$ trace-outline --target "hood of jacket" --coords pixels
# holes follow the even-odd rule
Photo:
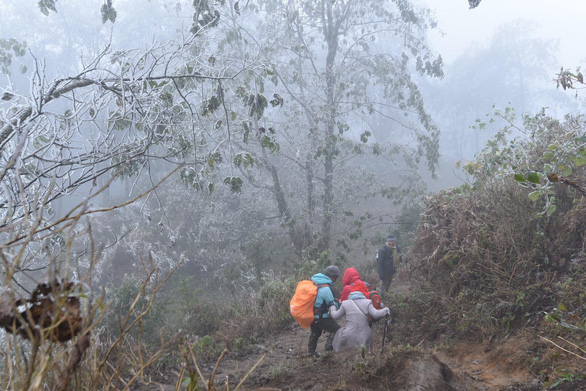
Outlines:
[[[349,298],[351,300],[355,300],[364,299],[368,298],[361,292],[358,291],[350,293]]]
[[[331,278],[322,273],[318,273],[311,277],[311,280],[316,284],[329,284],[333,285],[333,282]]]
[[[344,286],[347,285],[354,283],[359,280],[360,280],[360,277],[358,272],[355,268],[351,267],[346,269],[343,278],[342,282]]]

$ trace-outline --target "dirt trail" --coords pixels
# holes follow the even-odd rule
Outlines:
[[[308,329],[302,329],[293,319],[288,329],[267,339],[265,343],[249,347],[246,352],[231,352],[220,364],[215,376],[215,383],[219,389],[226,389],[227,382],[233,390],[242,379],[246,379],[239,390],[275,391],[280,390],[324,390],[339,391],[382,390],[405,391],[411,390],[424,391],[468,391],[472,390],[487,391],[534,391],[542,389],[532,382],[533,377],[525,368],[520,343],[517,339],[492,346],[486,343],[471,344],[463,342],[452,344],[449,349],[439,349],[434,346],[427,346],[423,343],[414,348],[399,345],[393,338],[393,328],[396,324],[390,324],[389,336],[381,353],[384,322],[373,324],[374,340],[373,351],[362,358],[360,351],[350,351],[325,355],[318,358],[307,357]],[[394,294],[409,295],[409,286],[393,286]],[[207,378],[213,371],[215,363],[203,364],[202,371]],[[152,384],[144,390],[170,390],[174,388],[158,384]],[[321,337],[318,352],[324,352],[325,335]],[[253,372],[249,371],[258,363]]]
[[[363,359],[359,351],[335,353],[317,358],[309,358],[306,353],[309,331],[292,322],[290,329],[272,337],[265,345],[257,345],[246,353],[232,353],[221,362],[215,377],[215,384],[225,387],[227,381],[232,389],[248,374],[241,390],[379,390],[426,390],[433,391],[450,390],[457,391],[478,390],[482,391],[505,390],[531,390],[529,375],[516,360],[513,347],[492,348],[485,344],[476,345],[458,344],[449,350],[435,353],[422,347],[407,350],[387,341],[383,354],[381,350],[383,324],[374,324],[375,342],[373,351]],[[213,364],[206,364],[203,369],[205,377],[212,373]],[[165,386],[152,384],[147,390],[168,390]],[[321,337],[317,350],[323,352],[325,338]],[[264,358],[253,372],[248,373],[266,353]]]

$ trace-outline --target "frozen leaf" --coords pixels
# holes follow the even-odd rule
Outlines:
[[[586,164],[586,158],[579,156],[574,160],[574,164],[578,167],[580,167]]]
[[[109,18],[109,10],[107,5],[105,4],[103,4],[100,11],[101,11],[102,21],[103,24],[107,22]]]
[[[532,183],[537,184],[541,183],[540,182],[539,177],[537,173],[532,171],[527,174],[527,180]]]
[[[535,192],[531,192],[528,196],[531,201],[537,201],[540,195],[538,191],[533,191]]]
[[[547,210],[547,215],[549,216],[553,214],[556,210],[557,209],[556,205],[550,205]]]

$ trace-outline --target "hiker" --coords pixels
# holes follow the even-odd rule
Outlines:
[[[331,306],[329,312],[333,319],[337,320],[346,315],[346,325],[338,330],[333,340],[333,347],[336,352],[351,349],[363,347],[370,351],[373,343],[373,334],[369,324],[368,314],[375,319],[381,318],[390,314],[390,310],[385,307],[379,310],[375,309],[371,300],[367,298],[368,293],[368,289],[363,281],[358,280],[354,284],[349,295],[348,300],[343,301],[340,307]]]
[[[361,280],[358,271],[354,268],[351,267],[346,269],[342,280],[343,286],[342,293],[340,299],[340,303],[348,299],[349,295],[353,289],[354,285],[359,282],[365,284],[367,289],[365,294],[367,298],[371,300],[375,309],[382,309],[384,305],[378,292],[374,287],[367,283]],[[373,317],[369,316],[369,326],[371,327],[374,322],[376,321]]]
[[[378,251],[377,256],[378,271],[381,282],[381,292],[384,296],[387,293],[391,283],[392,278],[401,260],[400,250],[396,243],[395,235],[391,234],[386,237],[385,245]]]
[[[342,292],[340,298],[340,303],[348,299],[349,295],[352,290],[354,283],[358,281],[362,281],[358,272],[355,268],[350,267],[345,270],[342,281],[343,287]]]
[[[335,334],[340,327],[336,321],[330,317],[328,310],[330,307],[337,308],[339,305],[334,297],[334,293],[331,287],[338,278],[340,273],[338,267],[334,265],[330,265],[321,273],[316,274],[310,278],[318,287],[317,294],[314,305],[314,316],[315,320],[310,325],[311,332],[308,345],[308,352],[310,356],[320,357],[320,355],[316,350],[318,341],[323,331],[329,332],[325,345],[325,349],[326,353],[333,350],[332,344]]]

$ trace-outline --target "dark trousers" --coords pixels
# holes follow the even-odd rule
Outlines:
[[[385,275],[383,277],[381,280],[381,293],[386,296],[390,287],[391,281],[393,277],[394,273],[393,271],[393,273]]]
[[[311,354],[316,351],[318,341],[323,331],[330,332],[326,341],[325,348],[326,352],[333,350],[332,344],[334,336],[336,332],[340,327],[336,321],[330,317],[325,318],[317,319],[310,325],[311,332],[308,345],[308,353]]]

